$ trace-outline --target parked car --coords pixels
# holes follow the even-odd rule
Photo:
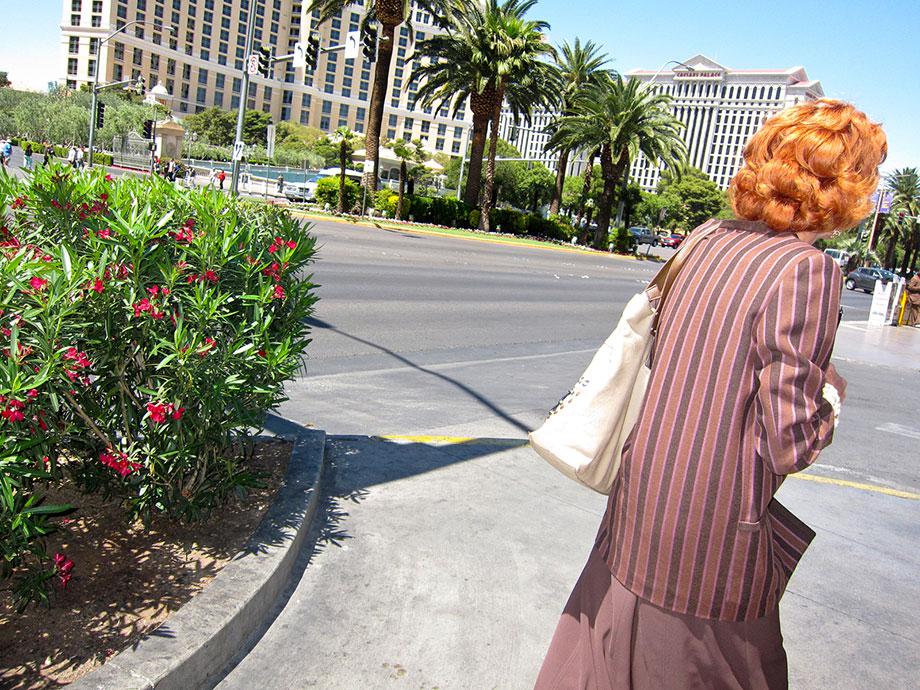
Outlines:
[[[656,234],[647,227],[636,226],[628,229],[628,232],[634,236],[637,245],[647,244],[653,246],[658,246],[658,238]]]
[[[668,247],[676,249],[680,246],[684,239],[684,236],[674,233],[672,233],[659,240],[662,247]]]
[[[868,268],[860,267],[848,274],[845,281],[845,285],[847,289],[852,290],[860,289],[868,293],[873,293],[877,281],[881,280],[883,284],[889,282],[896,277],[893,273],[884,269],[876,268]]]
[[[318,180],[323,178],[317,177],[318,178],[308,180],[305,182],[289,183],[285,183],[283,189],[284,196],[291,201],[300,202],[310,202],[315,201],[315,196]]]
[[[845,270],[851,255],[850,253],[839,249],[826,249],[823,251],[836,261],[842,270]]]

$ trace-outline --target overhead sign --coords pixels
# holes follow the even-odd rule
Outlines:
[[[232,156],[232,161],[239,161],[243,158],[245,145],[241,142],[235,142],[233,149]]]
[[[357,58],[360,52],[360,43],[361,45],[360,31],[351,31],[347,33],[344,51],[344,59],[348,60],[352,60]]]
[[[260,57],[258,53],[253,53],[248,56],[246,64],[246,70],[249,75],[252,76],[259,74],[260,68]]]
[[[295,69],[306,69],[306,52],[304,44],[298,40],[294,46],[292,64]]]

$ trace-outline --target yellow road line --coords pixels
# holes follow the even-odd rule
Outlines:
[[[374,437],[384,440],[409,443],[452,445],[469,444],[491,445],[505,447],[522,447],[530,444],[527,439],[511,439],[423,435],[382,435]],[[920,500],[920,494],[902,490],[871,484],[833,478],[813,474],[798,473],[787,476],[795,479],[856,489],[912,500]]]
[[[387,225],[370,222],[323,216],[301,211],[292,211],[292,214],[312,219],[356,225],[367,227],[377,227],[411,233],[501,245],[563,252],[632,261],[639,261],[637,257],[620,255],[548,244],[532,244],[510,240],[470,236],[446,232],[418,229],[396,225]]]
[[[876,485],[839,479],[832,478],[819,475],[798,473],[790,475],[791,478],[857,489],[913,500],[920,500],[920,494]]]
[[[374,438],[385,440],[409,443],[452,445],[470,444],[487,445],[506,447],[513,447],[526,446],[530,442],[526,439],[489,438],[477,437],[463,437],[428,435],[381,435]]]

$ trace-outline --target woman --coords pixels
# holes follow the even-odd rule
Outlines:
[[[792,107],[769,119],[745,147],[745,164],[730,183],[730,196],[738,221],[722,221],[687,247],[689,253],[661,313],[647,394],[637,423],[624,447],[621,467],[588,562],[564,610],[536,684],[539,690],[566,688],[609,689],[786,688],[787,672],[777,607],[789,577],[815,533],[773,498],[786,475],[807,468],[831,441],[845,384],[830,361],[838,320],[842,276],[834,260],[812,246],[815,240],[852,227],[868,214],[887,144],[882,130],[848,103],[821,100]]]
[[[906,309],[904,319],[904,324],[908,326],[913,326],[920,327],[920,272],[917,272],[908,282],[906,288]]]
[[[24,167],[28,170],[33,170],[33,148],[31,142],[26,144],[24,151]]]

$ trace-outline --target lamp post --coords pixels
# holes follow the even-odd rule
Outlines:
[[[95,63],[94,78],[91,96],[91,106],[88,151],[87,162],[89,167],[92,167],[93,163],[97,101],[97,94],[100,89],[99,82],[101,48],[103,44],[107,42],[115,36],[134,25],[144,25],[163,26],[162,22],[144,21],[135,20],[127,23],[123,26],[98,41],[95,53]],[[175,27],[170,26],[166,28],[172,35],[176,32]]]
[[[144,100],[144,103],[152,106],[153,114],[152,120],[153,124],[153,129],[152,133],[153,137],[150,166],[150,172],[154,173],[154,165],[156,157],[156,128],[157,114],[156,107],[161,99],[165,100],[172,97],[169,92],[162,84],[158,83],[149,90],[147,95]]]

